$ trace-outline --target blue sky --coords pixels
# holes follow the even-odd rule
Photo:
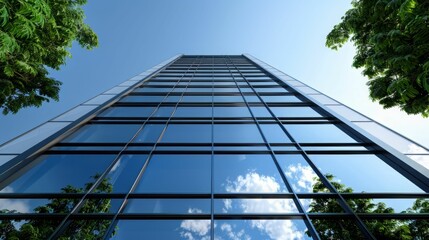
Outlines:
[[[87,17],[86,21],[99,36],[99,47],[91,51],[82,50],[77,44],[70,48],[73,56],[60,71],[52,71],[50,75],[63,82],[60,102],[51,102],[40,108],[23,109],[17,115],[0,116],[0,143],[12,138],[54,117],[76,105],[179,53],[190,54],[235,54],[248,53],[256,57],[374,119],[424,145],[429,146],[429,120],[418,116],[408,116],[396,109],[385,110],[369,100],[365,79],[358,70],[351,68],[354,51],[353,45],[349,44],[339,51],[332,51],[324,46],[326,36],[334,25],[339,22],[341,17],[350,6],[349,1],[323,0],[295,1],[219,0],[215,1],[201,0],[174,0],[120,1],[109,0],[97,1],[92,0],[84,7]]]

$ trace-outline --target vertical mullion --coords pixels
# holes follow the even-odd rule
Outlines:
[[[215,80],[214,73],[214,57],[212,57],[212,101],[211,108],[212,106],[212,111],[211,116],[212,114],[211,123],[211,239],[213,240],[215,239],[214,232],[214,84]]]

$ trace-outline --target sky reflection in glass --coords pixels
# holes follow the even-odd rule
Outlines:
[[[270,193],[287,192],[286,188],[274,164],[272,157],[269,155],[262,155],[214,155],[214,191],[217,193],[240,193],[238,192],[247,193]]]
[[[341,183],[346,187],[350,187],[355,192],[421,192],[423,191],[379,158],[374,155],[310,155],[310,158],[321,171],[324,175],[331,174],[334,176],[333,181]]]
[[[102,174],[111,163],[115,156],[116,155],[46,155],[40,157],[33,162],[37,164],[20,177],[0,191],[12,193],[16,192],[25,193],[37,193],[62,192],[65,187],[69,186],[75,189],[83,188],[88,183],[92,183],[95,181],[94,176]]]
[[[153,155],[146,170],[143,174],[142,178],[135,192],[154,193],[210,193],[210,155]]]

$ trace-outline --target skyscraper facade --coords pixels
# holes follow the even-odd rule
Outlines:
[[[338,239],[429,239],[429,154],[428,150],[249,55],[217,56],[178,55],[97,96],[0,147],[0,239],[18,238],[63,239]]]

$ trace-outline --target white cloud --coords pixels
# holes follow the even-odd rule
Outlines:
[[[298,212],[292,199],[242,199],[240,200],[234,200],[224,201],[225,206],[222,210],[227,211],[238,206],[240,212],[247,213],[283,213]],[[235,181],[229,181],[225,188],[227,192],[266,192],[268,193],[280,191],[280,184],[272,177],[266,176],[253,172],[249,172],[245,176],[239,175]],[[272,239],[284,240],[295,239],[304,239],[304,232],[298,231],[292,220],[251,220],[245,222],[249,222],[251,228],[257,229],[261,234],[268,235]],[[290,172],[291,176],[299,177],[297,182],[299,186],[311,189],[314,182],[315,173],[299,164],[296,166],[290,166],[292,170]],[[231,240],[246,239],[252,239],[243,229],[237,229],[229,224],[222,224],[221,229]],[[231,204],[235,201],[240,201],[237,205]]]
[[[119,167],[121,164],[122,158],[118,160],[112,168],[110,172],[111,173],[115,172]]]
[[[313,188],[314,185],[316,181],[315,179],[317,176],[310,166],[304,166],[299,163],[297,164],[290,164],[285,172],[285,174],[291,181],[290,181],[292,186],[295,190],[297,192],[312,192]]]
[[[182,221],[180,226],[182,230],[180,233],[181,237],[182,237],[188,240],[194,240],[199,239],[204,240],[208,240],[210,239],[210,235],[211,221],[209,220],[186,220]],[[193,213],[203,212],[202,211],[198,209],[189,209],[188,212]]]
[[[244,228],[238,231],[234,231],[233,227],[229,224],[225,223],[223,223],[220,228],[223,232],[225,232],[229,239],[234,240],[250,240],[251,238],[249,235],[245,234]]]
[[[280,192],[280,185],[274,177],[261,175],[253,171],[246,174],[245,176],[239,175],[235,181],[229,181],[225,187],[227,192],[263,192],[267,193]]]
[[[298,231],[292,220],[250,220],[252,228],[255,228],[262,232],[266,233],[271,239],[281,240],[304,239],[304,232]]]
[[[6,209],[9,210],[15,210],[20,213],[27,213],[31,212],[26,200],[16,199],[0,199],[0,210]],[[8,186],[1,190],[0,189],[0,193],[12,193],[14,192],[13,188]]]

